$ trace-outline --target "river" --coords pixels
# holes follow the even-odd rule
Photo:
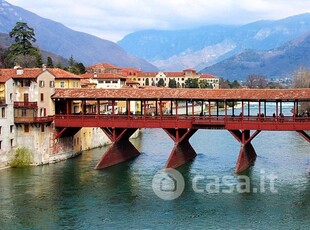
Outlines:
[[[102,170],[93,170],[107,147],[86,151],[80,156],[60,163],[34,167],[0,170],[0,229],[7,229],[310,229],[310,145],[295,132],[261,132],[252,142],[258,156],[254,166],[242,175],[249,179],[251,188],[249,193],[242,188],[237,189],[240,182],[240,175],[235,175],[234,170],[240,146],[227,130],[198,130],[190,140],[198,156],[191,162],[178,169],[184,179],[185,187],[181,195],[174,200],[163,200],[153,192],[152,183],[154,175],[163,168],[173,147],[173,142],[164,131],[157,129],[145,129],[139,138],[132,140],[133,144],[141,151],[141,155],[132,161]],[[223,178],[228,178],[233,189],[227,192],[228,187]],[[272,174],[276,180],[265,179]],[[215,182],[219,182],[219,187],[215,188]]]

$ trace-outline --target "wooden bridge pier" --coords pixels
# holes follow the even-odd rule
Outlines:
[[[192,160],[192,159],[196,157],[196,153],[195,151],[189,142],[190,137],[198,130],[196,129],[182,129],[176,128],[178,129],[164,129],[164,130],[171,138],[174,142],[174,146],[169,158],[167,162],[166,163],[165,168],[176,168]]]
[[[254,148],[251,143],[251,142],[260,132],[260,130],[259,130],[255,132],[251,135],[249,130],[229,130],[229,131],[241,145],[241,146],[238,158],[235,169],[235,173],[240,173],[247,169],[254,164],[254,160],[255,161],[257,156]]]
[[[129,140],[130,136],[138,129],[135,128],[101,128],[103,131],[108,137],[112,142],[112,143],[100,160],[95,167],[95,169],[107,168],[107,167],[111,166],[127,161],[136,157],[141,154],[140,153]]]

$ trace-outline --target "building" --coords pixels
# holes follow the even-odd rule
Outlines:
[[[10,76],[12,70],[4,69],[0,69],[0,168],[5,167],[8,161],[11,154],[12,150],[16,144],[16,132],[14,122],[14,109],[13,105],[15,98],[14,88],[14,84],[15,84],[13,80]]]
[[[80,79],[82,77],[57,68],[23,68],[18,66],[13,69],[0,69],[0,164],[0,168],[7,166],[9,161],[13,158],[17,149],[21,147],[26,147],[31,154],[31,161],[35,164],[45,164],[65,159],[83,150],[100,146],[105,144],[109,141],[102,131],[88,128],[79,130],[74,135],[65,135],[61,138],[55,139],[57,131],[53,125],[53,120],[56,110],[67,109],[65,104],[55,108],[55,102],[50,98],[55,92],[55,88],[81,88]],[[81,107],[80,102],[78,102],[70,109],[79,111]]]
[[[185,88],[186,86],[186,81],[190,79],[197,79],[198,83],[202,81],[206,81],[206,83],[208,83],[210,88],[217,89],[219,88],[219,78],[216,77],[212,75],[195,73],[197,72],[196,71],[192,69],[186,69],[181,72],[141,72],[136,76],[127,76],[133,81],[137,81],[140,85],[141,86],[159,86],[168,87]]]
[[[104,88],[102,89],[111,88],[119,88],[123,87],[126,83],[127,77],[121,74],[111,73],[85,73],[87,74],[83,74],[80,76],[84,79],[89,79],[89,84],[94,84],[95,86],[95,88]]]
[[[100,63],[98,64],[86,67],[87,73],[91,73],[95,75],[105,73],[121,75],[128,78],[131,85],[135,85],[134,81],[135,82],[139,83],[140,86],[157,86],[182,88],[186,88],[186,81],[190,79],[197,79],[198,83],[202,81],[205,81],[204,87],[208,86],[208,88],[219,89],[219,78],[209,74],[202,74],[198,73],[193,69],[185,69],[179,72],[143,72],[140,70],[133,68],[124,68],[116,67],[110,64],[106,63]],[[112,81],[104,86],[105,88],[109,87],[113,87]]]

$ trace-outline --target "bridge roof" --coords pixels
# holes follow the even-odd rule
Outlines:
[[[310,88],[298,89],[210,89],[188,89],[180,88],[176,89],[168,88],[132,88],[110,89],[69,89],[56,89],[55,93],[51,98],[58,99],[66,98],[69,99],[119,99],[117,100],[126,99],[139,99],[137,100],[146,99],[150,100],[153,99],[164,99],[162,100],[178,99],[217,100],[221,100],[225,99],[232,100],[250,100],[254,101],[261,100],[296,100],[294,99],[303,100],[310,100]]]

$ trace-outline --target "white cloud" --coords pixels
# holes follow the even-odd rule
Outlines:
[[[100,0],[56,0],[50,1],[34,0],[30,1],[20,0],[6,0],[11,4],[16,5],[33,12],[43,17],[57,21],[75,30],[81,31],[95,35],[108,40],[117,41],[127,34],[136,31],[146,29],[175,29],[192,28],[212,24],[243,24],[263,19],[278,19],[306,12],[310,12],[310,4],[308,0],[272,0],[199,0],[147,0],[112,0],[114,1]]]

